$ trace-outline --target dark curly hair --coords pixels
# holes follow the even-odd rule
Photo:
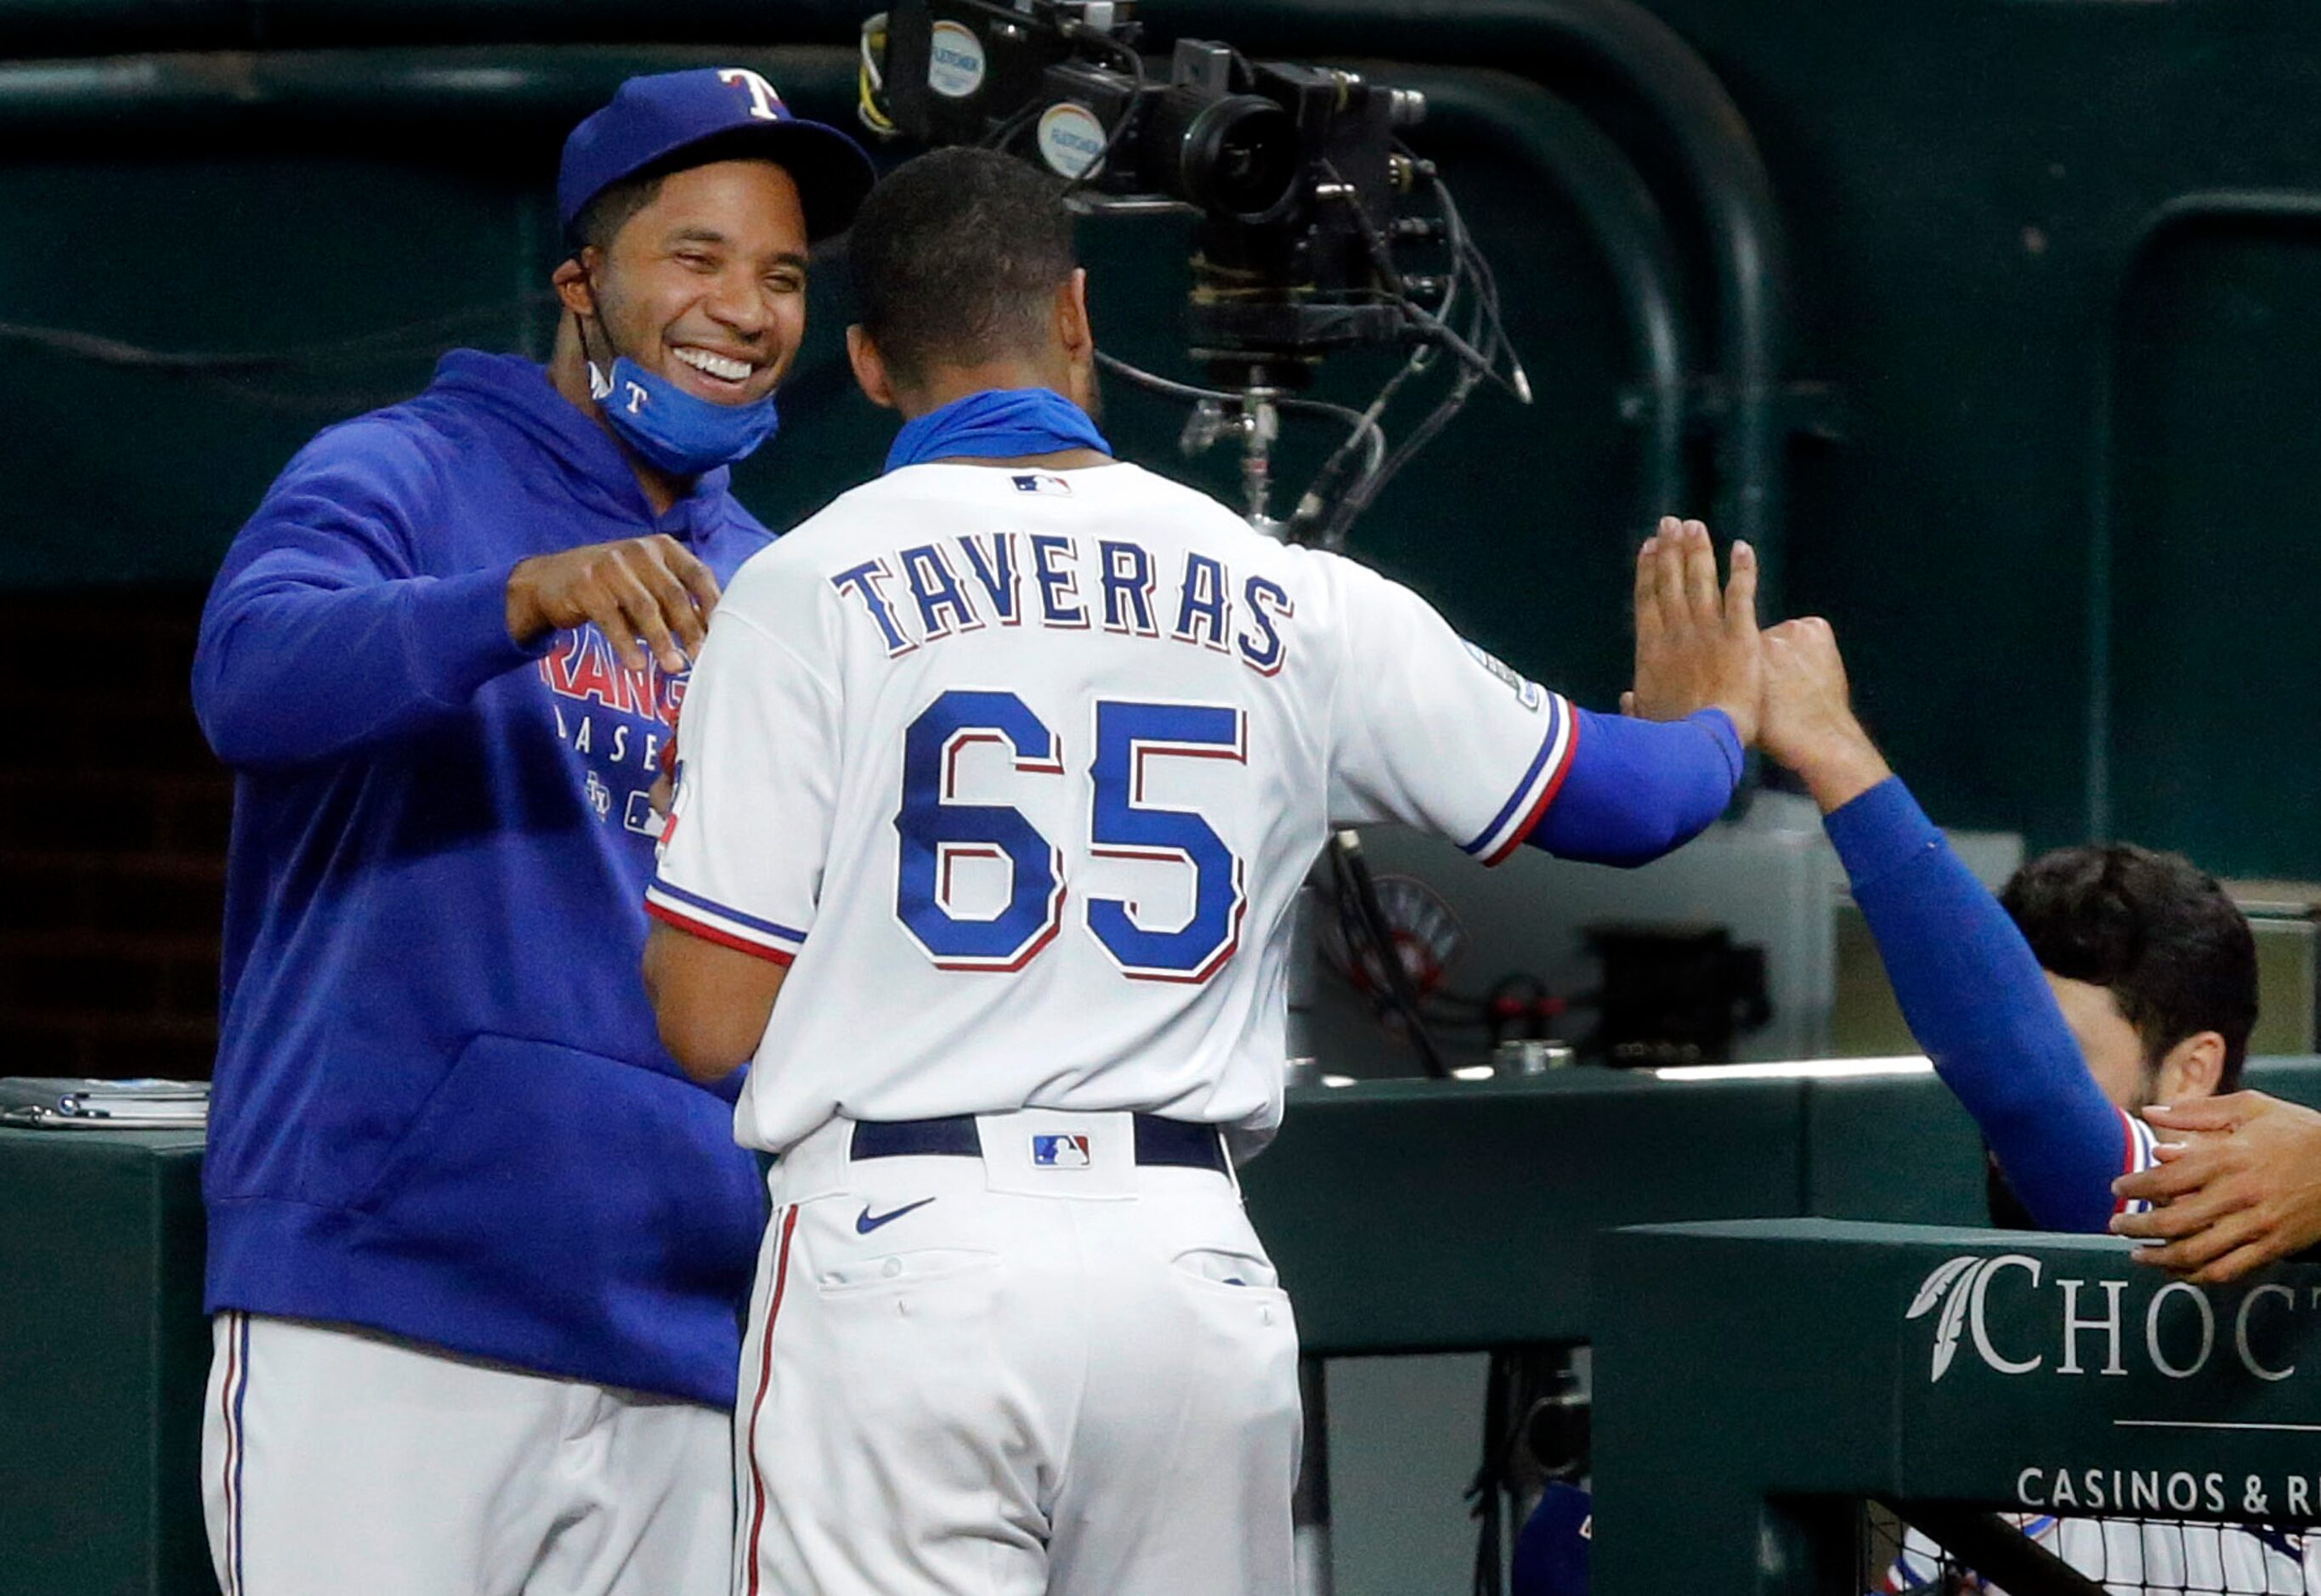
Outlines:
[[[857,214],[845,248],[860,323],[896,379],[915,386],[935,366],[978,364],[1006,354],[1038,350],[1046,333],[1054,292],[1077,269],[1072,216],[1063,203],[1064,184],[1015,158],[977,147],[951,147],[918,156],[893,170],[878,184]]]
[[[2180,856],[2125,844],[2062,848],[2027,863],[2008,881],[2001,898],[2043,968],[2055,975],[2107,988],[2144,1045],[2147,1072],[2155,1071],[2168,1051],[2188,1036],[2214,1030],[2225,1040],[2225,1054],[2217,1090],[2237,1090],[2258,1007],[2256,953],[2250,924],[2216,880]]]

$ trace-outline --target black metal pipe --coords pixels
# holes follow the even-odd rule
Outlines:
[[[633,73],[738,62],[761,68],[791,99],[820,105],[851,104],[854,95],[855,52],[830,46],[552,46],[187,53],[0,63],[0,141],[46,150],[90,143],[168,148],[155,141],[209,130],[315,124],[350,144],[404,138],[416,128],[471,140],[485,126],[518,123],[551,128],[559,135]]]
[[[1684,440],[1688,388],[1693,366],[1683,308],[1678,256],[1658,202],[1625,151],[1581,111],[1535,84],[1505,73],[1362,61],[1346,63],[1379,81],[1418,90],[1428,97],[1426,130],[1485,142],[1527,163],[1568,197],[1588,228],[1620,299],[1644,405],[1643,465],[1636,535],[1640,541],[1662,515],[1681,513],[1685,506]]]
[[[2117,258],[2097,331],[2089,465],[2089,537],[2085,822],[2089,841],[2110,841],[2113,828],[2112,743],[2116,391],[2118,352],[2130,289],[2139,270],[2162,240],[2187,225],[2213,221],[2272,222],[2310,228],[2321,226],[2321,192],[2307,190],[2225,190],[2185,193],[2154,208],[2134,231]]]
[[[784,41],[851,45],[863,18],[879,6],[873,0],[0,0],[0,58],[158,52],[356,49],[465,43],[505,46],[587,42],[719,43],[777,36]]]
[[[1880,1505],[1910,1526],[1922,1531],[1974,1573],[2020,1596],[2107,1596],[2107,1588],[2082,1573],[1997,1513],[1971,1506],[1949,1503],[1907,1502],[1880,1498]]]

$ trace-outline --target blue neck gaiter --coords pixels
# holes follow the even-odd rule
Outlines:
[[[614,360],[608,379],[592,361],[589,365],[590,386],[614,432],[651,464],[673,474],[690,478],[743,459],[776,433],[778,423],[773,395],[749,403],[729,406],[700,398],[621,355]]]
[[[985,390],[952,402],[904,424],[887,458],[885,470],[949,458],[973,457],[1005,460],[1085,447],[1111,456],[1112,449],[1088,415],[1071,401],[1048,388]]]

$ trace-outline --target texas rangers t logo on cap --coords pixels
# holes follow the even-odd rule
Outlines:
[[[589,205],[611,186],[650,170],[668,170],[747,154],[783,166],[797,187],[810,240],[824,239],[844,230],[876,177],[868,158],[851,138],[836,129],[795,117],[768,78],[750,67],[728,66],[643,75],[624,81],[609,103],[582,121],[567,139],[558,171],[558,221],[574,249],[585,242],[574,231]]]
[[[1086,1169],[1091,1166],[1090,1138],[1083,1134],[1061,1135],[1033,1135],[1032,1139],[1033,1162],[1035,1167],[1066,1169]]]
[[[729,85],[740,85],[745,88],[751,99],[749,114],[755,119],[768,121],[781,120],[784,107],[780,97],[770,83],[762,75],[745,68],[728,68],[718,70],[719,80]]]

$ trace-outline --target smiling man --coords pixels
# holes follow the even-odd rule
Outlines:
[[[725,1591],[732,1522],[729,1407],[764,1193],[732,1137],[729,1098],[689,1083],[662,1049],[635,975],[655,823],[649,793],[722,582],[769,536],[727,492],[727,469],[774,433],[774,390],[800,342],[808,245],[847,224],[872,175],[861,151],[836,131],[794,120],[755,72],[728,68],[635,78],[571,134],[559,180],[569,256],[552,278],[567,314],[550,363],[455,351],[420,397],[325,431],[288,466],[231,549],[205,614],[193,686],[203,727],[239,779],[229,870],[221,1047],[205,1178],[215,1357],[205,1411],[204,1482],[214,1559],[225,1594],[705,1596]]]

